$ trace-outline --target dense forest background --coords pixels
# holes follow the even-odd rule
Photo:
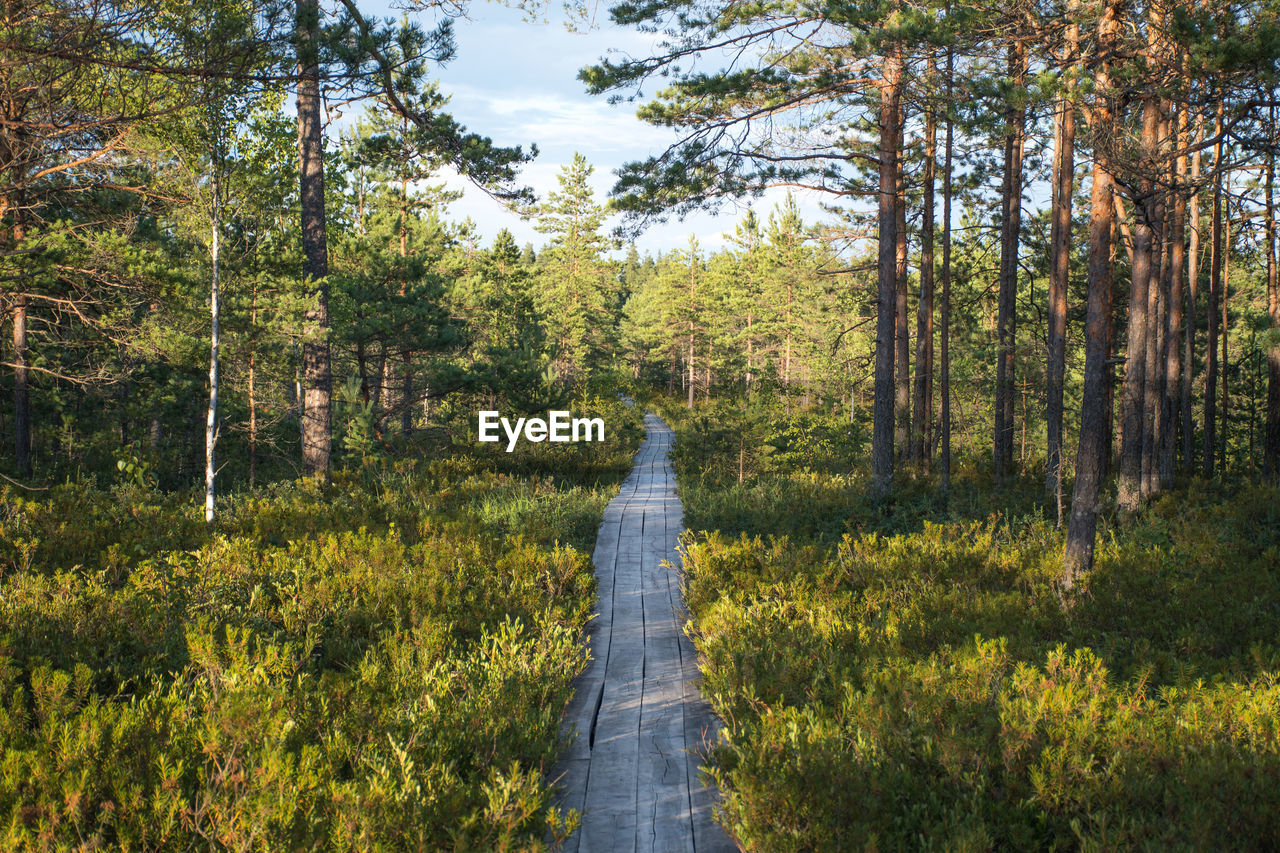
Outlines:
[[[0,799],[5,847],[509,847],[561,841],[576,820],[551,808],[546,780],[594,592],[588,553],[600,511],[626,471],[642,430],[622,393],[662,412],[676,430],[689,604],[711,700],[731,730],[709,762],[725,797],[722,822],[747,849],[830,849],[941,834],[974,847],[1259,845],[1276,834],[1276,487],[1280,472],[1280,298],[1275,187],[1280,97],[1280,7],[1271,2],[1084,2],[622,2],[611,20],[651,36],[649,56],[612,55],[581,71],[582,85],[674,134],[670,148],[621,168],[609,200],[595,197],[585,156],[560,165],[558,189],[537,199],[519,173],[538,153],[460,126],[432,74],[453,56],[458,5],[411,2],[403,19],[381,19],[352,1],[18,2],[0,9],[0,305],[3,315],[0,493]],[[607,418],[605,445],[482,447],[473,440],[479,408],[525,415],[562,407]],[[530,218],[543,238],[525,245],[450,214],[459,177]],[[724,235],[694,235],[683,248],[641,256],[632,238],[653,221],[702,209],[729,211]],[[796,199],[816,197],[826,214],[806,220]],[[569,3],[567,21],[590,26],[592,10]]]
[[[707,33],[687,20],[654,56],[585,68],[588,88],[624,94],[664,68],[674,82],[639,114],[684,135],[667,153],[623,168],[612,206],[626,215],[621,232],[604,233],[605,204],[591,196],[585,159],[563,166],[560,191],[536,201],[517,175],[534,152],[499,146],[456,125],[430,71],[453,55],[452,20],[380,22],[347,3],[333,9],[207,5],[17,8],[7,24],[4,208],[10,407],[2,419],[17,480],[143,470],[169,489],[220,473],[225,486],[330,470],[473,408],[478,400],[536,411],[578,388],[641,381],[697,398],[732,397],[848,416],[850,440],[868,443],[878,483],[905,469],[948,476],[959,459],[990,463],[997,477],[1039,470],[1056,502],[1084,458],[1082,510],[1114,469],[1125,511],[1188,473],[1274,475],[1277,468],[1274,23],[1270,7],[1021,7],[1004,11],[904,5],[852,12],[776,10],[738,21],[732,8],[700,7]],[[815,189],[831,199],[831,219],[804,223],[792,202],[742,214],[723,249],[688,248],[642,259],[617,239],[652,218],[781,186]],[[441,171],[460,173],[534,218],[547,243],[517,247],[507,233],[482,247],[473,223],[451,221]],[[666,9],[617,10],[618,23],[667,28]]]

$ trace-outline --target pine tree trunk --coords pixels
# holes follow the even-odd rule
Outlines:
[[[1161,412],[1161,435],[1158,464],[1160,487],[1165,490],[1173,487],[1176,467],[1176,431],[1182,375],[1181,344],[1184,337],[1184,255],[1186,232],[1186,198],[1183,192],[1186,177],[1187,159],[1185,154],[1179,154],[1174,162],[1171,185],[1172,208],[1169,263],[1167,323],[1164,336],[1165,378]],[[1174,136],[1174,146],[1181,151],[1186,134],[1187,118],[1185,109],[1179,107],[1177,111],[1176,132]]]
[[[29,389],[29,369],[30,355],[27,326],[28,296],[21,293],[15,296],[13,307],[13,344],[14,350],[15,458],[17,470],[20,476],[29,477],[33,471],[32,458],[30,394]]]
[[[932,382],[934,295],[934,198],[936,162],[936,116],[931,109],[925,112],[925,155],[923,178],[920,272],[920,291],[917,314],[916,371],[914,379],[911,423],[912,433],[911,456],[913,461],[927,466],[926,448],[928,439],[927,432],[932,419]]]
[[[1085,361],[1080,433],[1076,464],[1076,473],[1064,552],[1063,589],[1070,590],[1080,575],[1092,568],[1105,455],[1109,454],[1104,398],[1106,378],[1105,372],[1110,324],[1112,231],[1115,223],[1115,205],[1112,197],[1114,180],[1103,164],[1103,153],[1095,150],[1090,205],[1088,283]],[[1109,60],[1119,25],[1117,0],[1109,0],[1098,23],[1098,33],[1101,59],[1095,73],[1094,96],[1100,101],[1093,114],[1093,133],[1096,140],[1111,140],[1115,123],[1108,101],[1110,95]]]
[[[1229,323],[1230,258],[1232,244],[1230,218],[1230,182],[1228,176],[1225,180],[1223,207],[1223,242],[1221,248],[1221,261],[1222,275],[1220,281],[1219,296],[1221,307],[1221,327],[1220,331],[1221,347],[1220,381],[1221,387],[1221,409],[1219,430],[1220,440],[1220,451],[1219,460],[1221,473],[1225,475],[1228,467],[1228,443],[1230,427],[1229,414],[1229,355],[1228,351]]]
[[[1142,127],[1139,143],[1143,175],[1139,183],[1139,195],[1134,204],[1134,232],[1130,290],[1128,337],[1121,402],[1121,441],[1117,501],[1121,512],[1131,513],[1137,510],[1143,497],[1143,460],[1149,424],[1145,416],[1147,393],[1147,371],[1152,362],[1148,353],[1148,346],[1154,347],[1155,341],[1149,341],[1152,279],[1158,280],[1159,257],[1154,238],[1158,205],[1154,201],[1153,180],[1149,173],[1154,162],[1158,137],[1159,119],[1155,96],[1148,96],[1143,110]]]
[[[1199,196],[1199,179],[1201,171],[1201,152],[1198,147],[1191,156],[1190,186],[1196,189],[1190,194],[1188,217],[1189,222],[1186,302],[1184,326],[1184,339],[1181,405],[1183,468],[1189,475],[1195,468],[1195,427],[1193,406],[1194,400],[1195,345],[1200,266],[1200,236],[1201,230]],[[1203,139],[1203,115],[1198,114],[1193,139],[1197,144]]]
[[[248,426],[249,480],[250,490],[256,486],[257,449],[258,435],[256,380],[256,339],[258,314],[257,303],[257,285],[256,280],[252,286],[251,297],[250,326],[247,381],[248,409],[249,421]]]
[[[1277,260],[1277,230],[1274,199],[1275,151],[1274,146],[1267,154],[1265,180],[1265,220],[1268,310],[1273,338],[1267,352],[1268,374],[1268,387],[1264,457],[1264,470],[1266,478],[1274,484],[1280,484],[1280,271]],[[1270,126],[1274,135],[1276,125],[1276,107],[1270,108]]]
[[[318,0],[296,0],[298,55],[297,117],[299,132],[300,193],[303,266],[311,303],[304,316],[302,434],[304,472],[309,476],[328,478],[331,460],[331,414],[332,378],[329,340],[328,271],[321,106],[317,44],[320,12]]]
[[[14,355],[14,426],[16,470],[21,477],[29,477],[33,471],[29,377],[30,373],[30,351],[28,337],[28,320],[29,300],[26,293],[19,293],[14,296],[12,332]],[[15,194],[12,203],[12,247],[16,250],[25,241],[24,200]]]
[[[1217,342],[1218,296],[1220,292],[1222,271],[1222,173],[1224,146],[1221,137],[1222,133],[1223,109],[1220,104],[1214,134],[1219,138],[1215,150],[1213,201],[1210,248],[1210,270],[1207,312],[1208,327],[1207,336],[1204,404],[1204,424],[1202,454],[1202,474],[1206,477],[1213,476],[1215,469],[1217,438],[1216,426],[1218,369],[1217,356]]]
[[[908,303],[909,271],[909,241],[906,223],[905,144],[906,108],[900,105],[898,123],[897,158],[895,183],[896,200],[895,311],[895,412],[896,417],[895,448],[899,456],[910,456],[911,402],[910,342]]]
[[[1155,176],[1149,210],[1152,240],[1151,259],[1147,291],[1147,324],[1142,414],[1141,477],[1141,495],[1145,499],[1158,492],[1158,467],[1159,423],[1164,386],[1163,317],[1167,309],[1167,280],[1165,273],[1167,262],[1167,193],[1155,182],[1162,180],[1168,169],[1160,168],[1159,142],[1168,136],[1162,100],[1153,99],[1151,105],[1155,112],[1155,130],[1150,168]]]
[[[939,463],[941,468],[940,485],[944,494],[949,493],[951,474],[951,401],[950,368],[951,258],[951,224],[953,157],[953,122],[950,112],[953,89],[954,59],[950,46],[947,51],[946,86],[947,119],[944,140],[942,262],[942,293],[940,343],[940,372],[939,381],[941,386]]]
[[[995,473],[999,479],[1011,474],[1015,423],[1015,378],[1018,264],[1025,129],[1025,107],[1012,105],[1005,115],[1008,125],[1004,148],[1004,177],[1002,191],[1001,245],[997,326],[997,357],[993,454]],[[1024,85],[1027,66],[1025,49],[1019,40],[1008,48],[1008,70],[1015,87]]]
[[[1058,103],[1055,118],[1055,146],[1052,185],[1050,251],[1050,274],[1048,312],[1046,383],[1047,387],[1046,418],[1047,429],[1046,494],[1056,502],[1058,528],[1063,524],[1062,463],[1067,295],[1070,266],[1074,171],[1075,112],[1072,94],[1069,90]],[[1072,24],[1068,32],[1069,49],[1074,56],[1079,26]]]
[[[902,56],[900,46],[891,46],[885,57],[880,87],[879,144],[878,255],[878,287],[873,416],[872,459],[873,480],[884,491],[891,485],[894,471],[894,411],[895,405],[894,354],[897,278],[896,271],[898,203],[897,187],[900,101],[902,81]]]

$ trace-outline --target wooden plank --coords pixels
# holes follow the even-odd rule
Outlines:
[[[714,718],[698,693],[696,656],[682,629],[686,618],[680,599],[678,577],[662,561],[678,562],[675,547],[683,521],[668,454],[674,435],[660,419],[649,413],[645,418],[647,436],[617,497],[607,506],[593,558],[599,587],[598,613],[589,630],[592,659],[577,684],[577,692],[565,716],[564,731],[577,730],[579,735],[557,765],[563,791],[556,802],[583,811],[582,827],[566,847],[571,851],[727,851],[735,849],[711,817],[715,793],[700,781],[697,768],[703,737],[714,737]]]
[[[605,684],[591,748],[591,765],[587,780],[585,806],[579,849],[585,851],[630,851],[635,849],[637,764],[639,745],[637,735],[640,714],[644,660],[644,632],[640,550],[627,544],[640,539],[644,514],[629,506],[623,517],[613,583],[613,625],[605,671]],[[639,495],[643,493],[645,478],[642,472]]]
[[[640,732],[641,746],[638,792],[638,849],[645,851],[693,851],[689,788],[685,757],[683,676],[668,571],[660,565],[666,555],[667,521],[665,493],[646,517],[643,578],[646,620],[646,661]],[[670,487],[666,480],[664,492]]]

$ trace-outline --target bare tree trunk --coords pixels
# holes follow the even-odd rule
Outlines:
[[[328,272],[321,107],[317,43],[320,10],[318,0],[296,0],[298,56],[297,115],[299,134],[300,190],[303,255],[303,272],[307,279],[311,303],[304,317],[302,431],[304,470],[308,476],[328,478],[331,459],[331,410],[332,380],[329,339]]]
[[[895,406],[894,357],[897,279],[896,256],[897,252],[899,124],[902,77],[902,55],[900,46],[891,46],[885,56],[880,92],[879,133],[878,273],[877,330],[875,357],[872,452],[873,480],[884,491],[891,485],[894,471],[894,410]]]
[[[946,92],[947,114],[944,144],[943,191],[942,278],[942,293],[940,343],[940,373],[939,380],[941,387],[940,416],[940,446],[941,488],[944,494],[949,492],[951,473],[951,427],[950,343],[951,283],[951,224],[953,157],[953,122],[950,111],[953,88],[954,62],[952,49],[948,46],[946,65]]]
[[[927,466],[928,429],[932,421],[932,384],[934,297],[934,198],[936,163],[936,116],[931,108],[925,112],[925,154],[923,182],[920,269],[920,291],[917,315],[916,366],[913,391],[912,437],[911,460]],[[930,77],[934,76],[931,58],[929,69]]]
[[[33,471],[32,458],[30,394],[29,389],[29,371],[30,355],[27,326],[28,298],[26,294],[19,294],[14,298],[13,317],[15,431],[15,457],[18,473],[24,477],[29,477]]]
[[[28,317],[29,301],[26,293],[17,293],[13,302],[14,396],[15,415],[14,419],[15,455],[16,469],[20,476],[29,477],[33,471],[29,377],[30,373],[30,351],[28,337]],[[12,205],[12,244],[15,249],[21,246],[25,239],[24,200],[20,197],[14,197]]]
[[[1018,265],[1024,142],[1025,138],[1025,106],[1010,106],[1006,114],[1008,126],[1004,150],[1004,177],[1002,193],[1001,246],[997,330],[997,357],[993,454],[995,473],[999,479],[1011,474],[1015,423],[1015,377]],[[1024,84],[1027,66],[1025,49],[1021,41],[1015,41],[1008,47],[1008,72],[1016,87]]]
[[[1268,388],[1264,458],[1264,474],[1274,484],[1280,484],[1280,273],[1278,269],[1276,239],[1277,235],[1274,194],[1275,162],[1275,150],[1273,146],[1267,155],[1265,182],[1266,199],[1265,220],[1268,310],[1273,338],[1267,353],[1268,373]],[[1270,108],[1270,126],[1273,136],[1276,128],[1276,107]]]
[[[900,456],[909,457],[911,417],[910,337],[908,307],[909,267],[909,241],[906,223],[905,144],[906,108],[899,106],[896,176],[896,202],[895,313],[895,414],[896,418],[895,449]]]
[[[1115,208],[1112,196],[1115,181],[1102,162],[1106,153],[1095,143],[1090,209],[1088,287],[1085,364],[1080,433],[1070,517],[1064,551],[1063,589],[1070,590],[1080,575],[1092,568],[1105,453],[1109,453],[1104,402],[1105,368],[1110,320],[1111,266],[1111,242],[1115,219]],[[1117,0],[1108,0],[1098,24],[1101,60],[1095,73],[1094,95],[1100,103],[1094,111],[1092,128],[1095,140],[1110,142],[1114,128],[1114,120],[1108,100],[1110,95],[1109,58],[1119,26]]]
[[[1229,414],[1229,356],[1228,352],[1230,269],[1230,260],[1232,245],[1230,217],[1230,175],[1224,177],[1223,218],[1221,256],[1222,275],[1220,280],[1219,297],[1221,305],[1221,327],[1220,331],[1221,347],[1220,382],[1221,386],[1220,443],[1220,470],[1225,476],[1228,466],[1228,443],[1230,427]]]
[[[215,516],[216,444],[218,436],[217,419],[218,412],[220,320],[220,212],[217,199],[219,187],[215,176],[212,190],[214,197],[212,210],[210,256],[212,265],[210,306],[211,324],[209,373],[209,400],[207,412],[205,436],[206,455],[205,478],[205,521],[212,524]]]
[[[1117,502],[1121,512],[1132,513],[1139,507],[1143,494],[1142,463],[1146,422],[1144,405],[1146,397],[1150,301],[1149,292],[1153,277],[1158,279],[1158,255],[1154,246],[1155,204],[1152,199],[1154,182],[1148,172],[1154,162],[1158,133],[1158,113],[1155,96],[1148,96],[1144,107],[1140,143],[1143,176],[1139,185],[1139,196],[1134,205],[1134,247],[1131,274],[1128,337],[1121,405],[1121,443]]]
[[[405,436],[412,434],[413,424],[413,387],[412,352],[407,342],[401,351],[402,391],[401,432]],[[409,213],[407,191],[408,179],[402,177],[400,184],[399,239],[399,253],[401,258],[407,258],[407,222]],[[407,295],[407,284],[402,280],[399,292],[401,299]],[[407,119],[402,119],[402,132],[407,132]],[[403,330],[407,338],[410,330],[407,324]]]
[[[1161,433],[1158,468],[1160,487],[1165,490],[1174,486],[1176,460],[1176,431],[1182,368],[1180,344],[1184,336],[1184,261],[1186,213],[1186,198],[1183,192],[1187,167],[1186,154],[1179,154],[1173,165],[1171,225],[1166,323],[1163,348],[1165,363],[1164,391],[1161,404]],[[1186,110],[1178,107],[1174,146],[1179,150],[1183,149],[1182,141],[1186,135],[1187,119]]]
[[[1201,171],[1201,152],[1198,147],[1191,158],[1190,186],[1194,188],[1189,197],[1189,235],[1187,279],[1187,300],[1184,325],[1184,368],[1182,376],[1181,413],[1182,424],[1183,468],[1189,475],[1195,468],[1195,427],[1193,407],[1194,397],[1195,349],[1196,325],[1200,267],[1200,237],[1201,227],[1198,183]],[[1203,139],[1203,114],[1197,116],[1194,139],[1197,143]]]
[[[1155,131],[1151,167],[1155,176],[1149,210],[1152,239],[1151,260],[1147,290],[1147,324],[1142,411],[1141,475],[1141,495],[1145,499],[1159,491],[1157,463],[1161,401],[1164,389],[1163,315],[1167,308],[1167,279],[1164,273],[1167,260],[1167,193],[1155,182],[1162,182],[1168,170],[1159,168],[1161,140],[1165,138],[1168,126],[1161,99],[1153,99],[1152,107],[1155,111]]]
[[[256,383],[256,342],[258,311],[257,306],[257,285],[256,280],[252,287],[251,296],[250,327],[248,363],[248,396],[249,422],[248,426],[249,476],[250,490],[256,486],[257,446],[258,433]]]
[[[1047,386],[1046,419],[1047,426],[1046,493],[1055,501],[1058,527],[1063,525],[1062,464],[1067,296],[1070,266],[1074,170],[1075,112],[1071,89],[1058,102],[1055,117],[1055,149],[1053,165],[1050,248],[1051,254],[1048,305],[1047,358],[1046,382]],[[1079,28],[1076,23],[1068,27],[1068,48],[1071,55],[1075,54]]]
[[[1210,251],[1210,274],[1207,312],[1208,326],[1206,358],[1204,405],[1204,425],[1202,455],[1202,472],[1205,477],[1213,476],[1215,469],[1217,438],[1216,424],[1218,371],[1217,344],[1218,296],[1221,288],[1222,268],[1222,179],[1224,146],[1221,140],[1223,116],[1223,109],[1220,104],[1214,133],[1219,139],[1215,151],[1215,164]]]

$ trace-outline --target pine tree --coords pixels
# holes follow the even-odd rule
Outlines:
[[[571,383],[583,380],[589,370],[603,365],[616,348],[617,287],[612,264],[604,255],[610,244],[601,232],[604,218],[603,208],[595,201],[589,178],[594,170],[582,155],[575,153],[573,161],[560,170],[558,190],[551,193],[538,210],[537,229],[551,239],[539,257],[536,303],[545,320],[548,337],[557,352],[557,367],[562,378]]]

